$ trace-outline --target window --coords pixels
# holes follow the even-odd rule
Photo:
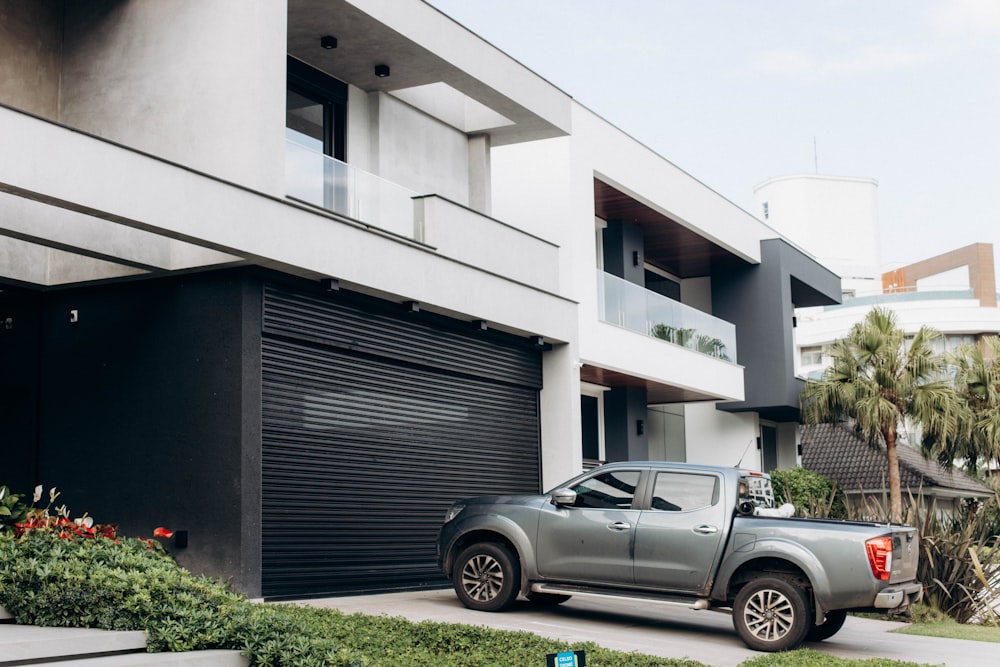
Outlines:
[[[632,505],[640,475],[639,471],[614,471],[597,474],[571,488],[577,495],[574,506],[579,507],[608,509],[630,509]]]
[[[808,347],[802,347],[800,352],[801,366],[812,366],[822,364],[823,351],[822,346],[810,346]]]
[[[769,217],[769,203],[764,201],[763,206],[763,216],[766,221]]]
[[[762,470],[768,472],[778,468],[778,438],[776,425],[766,425],[762,423],[760,426],[760,437]]]
[[[581,395],[582,455],[584,460],[598,461],[602,459],[600,432],[600,398],[595,396]]]
[[[289,56],[287,61],[286,122],[286,136],[297,143],[341,161],[345,159],[345,145],[347,85]]]
[[[593,468],[602,463],[605,459],[604,422],[604,394],[609,388],[581,381],[581,443],[583,466],[585,470]]]
[[[657,474],[651,506],[652,509],[667,511],[683,511],[694,510],[715,505],[719,500],[719,479],[714,475],[662,472]]]

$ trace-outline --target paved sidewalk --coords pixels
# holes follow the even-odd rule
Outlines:
[[[575,599],[557,607],[541,610],[521,600],[508,612],[496,614],[467,610],[458,600],[451,589],[309,600],[303,604],[339,609],[345,612],[404,617],[411,620],[427,620],[474,625],[510,630],[521,630],[570,642],[592,641],[605,647],[666,657],[693,659],[715,667],[733,667],[759,653],[748,648],[736,636],[729,614],[710,611],[694,611],[650,603],[636,603]],[[843,628],[834,638],[806,646],[836,656],[862,659],[877,657],[952,667],[994,667],[1000,663],[995,645],[987,643],[896,634],[889,631],[905,624],[849,617]]]

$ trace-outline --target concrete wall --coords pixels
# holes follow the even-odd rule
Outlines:
[[[647,416],[649,452],[650,460],[679,461],[687,461],[685,432],[684,405],[648,405]]]
[[[52,120],[58,117],[59,88],[61,55],[63,0],[38,0],[31,2],[20,0],[0,0],[0,102]]]
[[[376,159],[372,162],[375,172],[380,176],[421,194],[435,194],[464,205],[469,205],[469,143],[467,135],[435,119],[384,93],[376,93],[376,100],[369,99],[369,107],[377,106],[377,125],[370,127],[370,132],[377,133]]]
[[[205,0],[197,2],[126,2],[119,0],[103,0],[66,4],[59,121],[69,125],[240,184],[283,197],[285,42],[286,7],[284,2],[234,3],[230,0]]]
[[[711,277],[700,277],[687,279],[681,281],[681,302],[688,305],[710,314],[712,314]]]
[[[756,414],[751,412],[731,414],[717,410],[712,403],[687,404],[684,408],[685,420],[685,433],[687,448],[687,462],[730,466],[740,466],[759,470],[761,465],[761,455],[756,446],[756,440],[759,432]]]
[[[161,232],[179,239],[200,239],[204,244],[259,264],[308,278],[332,276],[369,293],[394,296],[398,300],[415,300],[444,312],[501,325],[506,331],[545,336],[552,341],[566,342],[575,337],[574,304],[560,296],[441,255],[428,248],[366,230],[300,206],[219,182],[15,112],[0,110],[0,142],[10,159],[0,161],[0,181],[56,201],[77,202],[116,220],[133,221],[147,231]],[[34,148],[42,143],[62,144],[68,155],[76,156],[71,163],[50,160]]]
[[[580,408],[580,388],[577,347],[575,341],[557,346],[543,354],[543,386],[539,398],[541,440],[542,490],[548,490],[580,472],[582,468],[582,438]]]
[[[150,537],[156,525],[189,531],[189,548],[175,552],[179,562],[193,571],[234,578],[250,594],[259,594],[260,538],[259,406],[260,290],[249,289],[239,273],[228,273],[59,291],[45,296],[41,327],[39,431],[39,482],[57,487],[75,516],[87,511],[99,522],[118,522],[121,534]],[[69,311],[77,310],[78,322],[70,323]]]

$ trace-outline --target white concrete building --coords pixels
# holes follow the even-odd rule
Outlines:
[[[877,197],[877,181],[872,179],[811,174],[802,174],[771,178],[754,187],[757,216],[772,228],[816,257],[841,278],[845,297],[869,294],[880,290],[881,265]]]
[[[795,375],[792,317],[794,307],[835,303],[841,294],[838,277],[777,233],[421,0],[194,0],[88,3],[0,0],[0,366],[0,426],[5,434],[5,484],[58,486],[69,503],[136,535],[167,524],[189,538],[177,558],[192,570],[228,578],[251,595],[272,598],[439,585],[432,540],[445,507],[457,497],[487,493],[534,493],[602,460],[662,458],[770,468],[794,464],[800,381]]]

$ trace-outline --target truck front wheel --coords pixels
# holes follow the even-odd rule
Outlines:
[[[496,543],[486,542],[471,545],[462,551],[456,559],[453,571],[453,584],[459,599],[467,607],[474,610],[495,612],[505,610],[517,599],[520,585],[520,569],[517,559],[506,546]]]
[[[812,625],[813,620],[807,594],[802,588],[785,579],[777,577],[762,577],[749,580],[739,591],[733,604],[733,623],[738,634],[749,647],[756,650],[772,652],[792,649],[801,644]]]

